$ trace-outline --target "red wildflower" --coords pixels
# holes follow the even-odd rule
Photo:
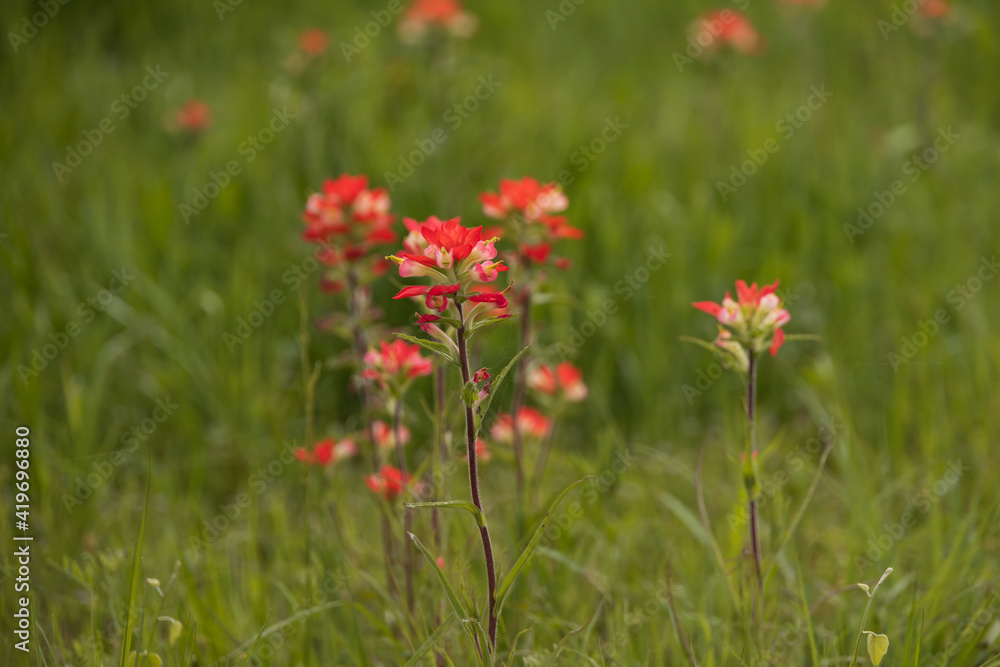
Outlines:
[[[168,131],[176,132],[198,133],[208,128],[212,123],[212,116],[210,108],[205,102],[199,99],[192,99],[173,111],[166,118],[164,123]]]
[[[318,56],[323,54],[326,50],[328,46],[328,37],[326,33],[319,29],[307,29],[300,34],[299,41],[299,45],[301,50],[308,55],[313,56]]]
[[[544,439],[549,433],[552,426],[552,421],[537,410],[526,406],[518,409],[517,428],[522,435],[537,439]],[[498,442],[509,443],[513,441],[513,430],[514,422],[509,414],[504,413],[498,416],[491,429],[492,438]]]
[[[569,362],[563,362],[554,367],[543,365],[535,367],[527,376],[527,384],[532,388],[544,394],[551,395],[561,394],[564,399],[571,402],[581,402],[588,396],[588,386],[583,382],[581,371]]]
[[[404,277],[430,276],[440,283],[464,283],[470,281],[473,275],[480,282],[495,280],[500,271],[506,270],[500,262],[488,262],[496,257],[495,239],[483,239],[482,227],[468,228],[461,226],[459,217],[443,222],[433,217],[421,225],[412,221],[407,225],[411,232],[403,246],[408,251],[388,257],[399,265],[399,276]],[[412,252],[422,247],[422,252]]]
[[[691,28],[692,37],[699,45],[709,49],[715,50],[727,45],[743,53],[752,54],[760,52],[763,41],[748,18],[742,13],[732,9],[710,11],[694,22]]]
[[[432,371],[432,362],[420,354],[421,347],[416,344],[411,344],[399,339],[389,342],[381,341],[379,349],[370,349],[364,356],[365,369],[362,374],[364,378],[376,381],[384,388],[399,387],[418,377],[429,375]]]
[[[372,429],[376,444],[380,449],[391,448],[395,447],[395,436],[394,429],[387,422],[380,420],[375,420],[372,424]],[[401,445],[406,445],[410,440],[411,435],[409,430],[406,426],[401,424],[399,429]]]
[[[430,28],[435,27],[445,30],[458,37],[470,37],[477,27],[477,21],[475,17],[465,12],[458,0],[414,0],[404,15],[399,27],[399,33],[404,42],[413,43],[418,42],[425,37]]]
[[[389,213],[390,199],[385,188],[368,189],[368,177],[345,174],[336,179],[328,179],[324,182],[322,191],[309,196],[302,217],[307,226],[304,236],[306,240],[336,242],[336,250],[327,257],[327,263],[331,264],[341,261],[356,261],[366,255],[372,246],[393,242],[397,236],[389,227],[393,219]]]
[[[299,460],[309,465],[317,465],[326,466],[345,458],[349,458],[357,453],[357,447],[353,440],[345,439],[337,443],[331,438],[327,438],[315,444],[311,450],[303,447],[296,449],[295,454]]]
[[[716,341],[717,345],[736,354],[736,349],[751,346],[756,352],[767,348],[773,357],[783,343],[785,337],[781,327],[790,320],[790,314],[781,305],[781,301],[776,292],[779,282],[759,288],[756,283],[748,286],[743,280],[737,280],[736,284],[738,301],[734,301],[728,291],[720,304],[708,301],[692,303],[692,306],[715,317],[719,323],[732,329],[736,336],[723,329]]]
[[[409,483],[410,476],[402,473],[399,469],[389,465],[383,465],[378,473],[366,477],[365,481],[368,487],[374,492],[384,497],[387,501],[391,502],[398,498],[402,492],[405,485]]]

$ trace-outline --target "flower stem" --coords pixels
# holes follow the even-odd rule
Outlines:
[[[355,358],[358,363],[362,363],[366,348],[363,329],[360,325],[360,307],[359,288],[356,274],[353,268],[348,272],[347,279],[348,305]],[[368,418],[372,401],[370,390],[366,384],[362,384],[360,388],[363,412],[366,420],[365,435],[368,440],[373,472],[378,473],[380,467],[379,454],[372,421]],[[381,518],[382,528],[382,541],[386,572],[387,585],[392,592],[396,592],[395,579],[392,571],[394,546],[388,518],[383,511]],[[410,540],[406,539],[405,543],[409,544]]]
[[[489,642],[488,651],[491,655],[495,649],[497,620],[495,614],[496,573],[490,536],[485,521],[480,530],[487,573],[488,589],[488,624]],[[475,506],[485,515],[480,496],[476,448],[475,418],[472,405],[465,404],[468,466],[471,496]],[[465,328],[463,324],[458,329],[457,334],[463,386],[469,383],[471,379],[465,335]],[[461,304],[456,304],[459,321],[463,321]]]
[[[526,390],[525,355],[521,356],[515,368],[515,385],[512,399],[511,412],[513,423],[513,446],[516,474],[516,484],[519,530],[523,529],[524,513],[524,490],[525,482],[524,473],[522,436],[518,423],[518,414],[524,402]],[[531,295],[530,288],[525,287],[521,299],[521,321],[519,349],[524,349],[531,341]]]
[[[444,419],[444,403],[446,372],[446,366],[439,360],[435,360],[435,386],[434,399],[435,422],[434,426],[435,434],[435,445],[432,457],[434,488],[435,498],[441,498],[443,491],[444,481],[442,471],[442,467],[447,454],[445,444],[443,423]],[[436,506],[431,513],[432,526],[436,547],[440,553],[442,547],[441,524]]]
[[[868,601],[863,616],[852,659],[849,667],[856,667],[861,640],[864,633],[864,629],[872,602],[877,591],[880,586],[887,577],[894,569],[889,566],[870,592],[866,591],[868,597]]]
[[[412,510],[409,506],[404,508],[404,559],[406,598],[407,611],[412,615],[414,606],[412,540],[406,539],[405,536],[412,532]],[[402,400],[398,398],[394,400],[393,423],[393,434],[400,473],[405,481],[407,477],[407,468],[402,446],[401,433],[401,422]]]

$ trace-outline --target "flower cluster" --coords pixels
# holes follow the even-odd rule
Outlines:
[[[385,272],[387,265],[384,261],[372,258],[372,250],[379,245],[395,242],[397,236],[391,228],[393,218],[389,211],[390,199],[385,188],[369,189],[367,177],[344,174],[336,179],[326,179],[322,191],[309,196],[302,216],[307,228],[303,234],[304,239],[322,244],[322,249],[316,257],[328,267],[328,276],[324,283],[328,291],[341,291],[349,273],[369,270],[374,276]],[[369,276],[355,276],[362,282]]]
[[[405,486],[410,482],[410,475],[401,472],[398,468],[390,465],[383,465],[377,473],[367,476],[365,480],[367,486],[375,493],[382,496],[387,502],[392,502],[400,496]]]
[[[471,37],[478,25],[478,21],[474,15],[465,12],[458,0],[414,0],[403,16],[399,26],[400,37],[403,42],[413,44],[422,42],[428,35],[432,29],[439,29],[453,36],[463,38]]]
[[[315,444],[312,449],[301,447],[295,450],[295,455],[297,459],[309,465],[329,466],[343,459],[350,458],[357,454],[358,449],[356,443],[350,439],[344,439],[338,442],[331,438],[327,438]]]
[[[583,231],[568,224],[566,217],[554,215],[565,210],[569,201],[557,183],[542,184],[530,177],[525,177],[520,180],[501,179],[498,193],[489,192],[479,195],[484,214],[491,218],[504,221],[506,227],[499,231],[500,235],[508,233],[519,241],[519,250],[513,257],[518,265],[536,264],[543,265],[551,261],[558,268],[565,269],[570,265],[568,260],[551,256],[553,242],[560,239],[579,239],[583,237]]]
[[[372,434],[375,440],[377,447],[381,450],[386,450],[395,448],[396,442],[396,438],[392,427],[386,422],[382,420],[375,420],[372,424]],[[411,435],[409,430],[406,426],[401,424],[399,427],[399,433],[400,445],[405,446],[410,440]]]
[[[316,28],[303,31],[299,37],[299,49],[306,55],[310,57],[317,57],[322,55],[327,50],[329,39],[325,31]]]
[[[758,354],[767,349],[774,357],[786,338],[782,328],[790,319],[790,314],[781,305],[781,300],[776,293],[779,282],[758,288],[756,282],[749,286],[743,280],[736,280],[737,301],[727,292],[721,304],[708,301],[692,303],[694,307],[716,317],[720,325],[715,344],[730,354],[742,369],[746,369],[748,362],[748,353]]]
[[[468,228],[461,226],[459,218],[442,221],[434,216],[422,223],[409,219],[403,220],[410,232],[404,241],[404,250],[387,258],[397,264],[400,278],[425,277],[432,279],[432,285],[414,285],[403,288],[394,298],[423,297],[425,308],[434,312],[421,316],[419,323],[426,333],[430,333],[457,352],[453,340],[442,331],[437,323],[441,322],[464,327],[467,333],[471,333],[481,326],[508,315],[493,315],[492,310],[506,308],[508,303],[503,291],[487,291],[480,288],[480,284],[495,282],[501,273],[508,270],[502,261],[496,261],[497,251],[494,244],[497,238],[484,239],[482,227]],[[465,302],[472,303],[471,307],[463,309]]]
[[[690,28],[691,38],[701,46],[712,51],[717,51],[727,46],[739,52],[746,54],[757,54],[763,49],[763,40],[747,16],[735,10],[726,9],[711,11],[703,15],[693,22]]]
[[[503,444],[511,444],[513,441],[515,425],[522,437],[540,441],[546,438],[552,430],[553,421],[536,409],[525,406],[518,410],[516,422],[509,413],[499,414],[491,428],[490,433],[493,440]]]
[[[370,349],[364,356],[363,360],[365,365],[362,375],[364,379],[374,381],[381,390],[389,392],[394,397],[399,397],[411,381],[419,377],[429,375],[432,371],[432,362],[420,354],[421,347],[398,339],[390,342],[382,341],[377,348]]]
[[[171,111],[164,119],[164,126],[171,133],[184,133],[190,135],[199,134],[212,125],[212,115],[210,107],[203,101],[199,99],[191,99],[180,107]]]
[[[588,388],[582,379],[582,372],[572,364],[568,362],[562,362],[555,366],[539,365],[534,367],[527,376],[527,383],[529,387],[543,395],[549,396],[570,403],[582,402],[588,396]]]

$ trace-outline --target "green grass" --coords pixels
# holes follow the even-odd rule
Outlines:
[[[949,294],[998,251],[996,177],[1000,153],[1000,10],[988,0],[958,2],[956,25],[935,39],[921,39],[907,25],[884,41],[875,22],[891,15],[892,3],[830,3],[819,12],[787,12],[770,0],[751,3],[747,11],[769,43],[759,57],[699,58],[679,73],[672,54],[685,48],[686,25],[708,5],[698,2],[585,2],[553,31],[545,15],[557,2],[468,3],[481,22],[475,38],[437,53],[401,45],[391,25],[348,64],[337,46],[387,3],[241,3],[220,22],[212,3],[85,3],[70,1],[16,53],[6,38],[0,57],[4,316],[0,317],[5,443],[21,423],[31,427],[32,655],[16,651],[10,622],[0,635],[0,664],[115,664],[130,615],[131,566],[145,508],[141,568],[165,588],[136,591],[143,626],[130,641],[174,664],[247,664],[316,665],[401,665],[431,636],[448,607],[430,567],[416,573],[420,618],[409,628],[385,587],[374,498],[364,484],[365,456],[326,473],[282,462],[282,442],[304,442],[303,382],[299,368],[299,292],[316,320],[335,304],[317,289],[318,273],[294,277],[312,250],[300,239],[303,200],[329,175],[367,173],[375,185],[438,126],[449,138],[392,193],[394,213],[422,219],[432,214],[485,223],[476,196],[504,177],[570,178],[568,216],[588,237],[559,247],[575,264],[550,282],[555,302],[538,308],[540,348],[554,354],[610,298],[615,310],[575,354],[592,394],[560,426],[553,465],[539,494],[543,504],[586,473],[598,477],[539,550],[504,607],[498,653],[506,658],[519,631],[514,664],[679,665],[687,660],[671,619],[665,583],[670,577],[677,622],[703,667],[739,664],[745,638],[699,516],[694,480],[699,455],[707,514],[729,580],[744,606],[753,580],[741,511],[739,382],[726,375],[687,400],[712,358],[678,336],[711,336],[715,325],[689,302],[717,298],[738,278],[781,282],[793,316],[788,331],[819,334],[822,342],[790,345],[762,366],[759,392],[763,479],[776,481],[762,506],[763,550],[769,568],[761,647],[788,650],[772,664],[846,664],[867,599],[850,585],[895,569],[875,600],[865,628],[890,636],[885,665],[924,665],[953,645],[952,665],[979,665],[998,655],[996,610],[971,636],[959,634],[1000,586],[1000,493],[996,484],[1000,369],[1000,281],[988,280],[968,301]],[[511,514],[513,466],[501,455],[484,467],[483,494],[503,578],[526,540]],[[445,513],[447,576],[481,604],[486,594],[478,538],[462,513]],[[327,364],[317,386],[317,433],[337,435],[358,429],[361,417],[345,371]],[[308,77],[292,80],[280,66],[301,29],[316,26],[331,32],[328,60]],[[162,131],[163,114],[193,96],[207,100],[216,122],[197,142],[183,143]],[[795,534],[777,560],[774,552],[814,479],[820,453],[808,444],[828,417],[837,425],[833,450]],[[115,130],[60,182],[51,164],[109,116]],[[781,146],[726,202],[715,185],[771,137]],[[188,225],[179,208],[232,159],[243,169]],[[844,227],[899,178],[906,192],[852,244]],[[903,167],[942,127],[961,135],[917,181]],[[286,300],[231,352],[223,337],[276,289]],[[0,477],[3,541],[12,544],[15,448],[3,446]],[[285,106],[297,115],[252,162],[238,147]],[[942,308],[948,319],[909,362],[894,370],[888,358]],[[454,130],[443,115],[491,75],[502,85]],[[170,74],[124,119],[111,106],[157,65]],[[789,138],[775,124],[805,102],[814,85],[834,94]],[[71,323],[80,329],[38,374],[23,380],[18,369]],[[432,430],[417,398],[411,394],[411,466],[423,462]],[[495,367],[516,352],[516,326],[499,327],[480,352]],[[474,661],[464,633],[453,623],[434,646],[459,666]],[[629,126],[594,161],[573,152],[600,135],[609,117]],[[672,256],[633,291],[621,287],[661,242]],[[82,308],[123,268],[134,276],[103,310]],[[158,399],[178,405],[144,440],[122,438],[154,413]],[[337,338],[312,331],[311,359],[330,360],[343,350]],[[3,615],[14,612],[15,558],[4,548]],[[191,539],[227,510],[229,527],[202,549],[190,549]],[[909,510],[915,522],[872,559],[865,554]],[[0,9],[5,35],[38,6],[18,1]],[[66,498],[89,473],[101,480],[88,497],[68,507]],[[406,304],[391,303],[385,319],[401,327],[411,315]],[[955,483],[932,488],[958,459],[968,468]],[[447,497],[467,499],[467,479],[455,474]],[[180,620],[184,630],[172,645],[160,616]],[[417,514],[414,532],[431,545],[429,515]],[[396,285],[386,277],[375,296],[385,305]]]

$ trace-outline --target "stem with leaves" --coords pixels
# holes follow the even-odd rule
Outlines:
[[[497,623],[495,606],[496,584],[496,573],[491,540],[485,519],[480,528],[487,574],[489,619],[488,623],[489,643],[488,650],[492,654],[495,648]],[[485,517],[480,496],[476,447],[476,427],[473,406],[467,403],[465,407],[468,463],[471,496],[473,504]],[[458,327],[457,336],[463,386],[467,386],[471,379],[466,340],[465,324]],[[463,322],[462,304],[456,304],[459,320]]]
[[[893,568],[889,566],[870,592],[866,584],[857,584],[859,588],[865,591],[868,599],[863,616],[852,659],[849,667],[856,667],[862,637],[865,633],[864,629],[873,599],[879,587],[893,570]]]

